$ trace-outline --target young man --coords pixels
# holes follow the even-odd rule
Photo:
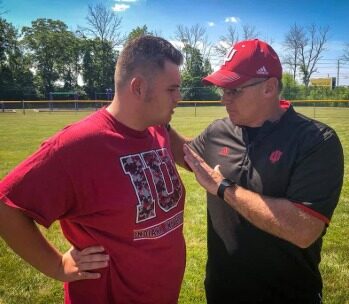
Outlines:
[[[65,282],[65,303],[97,304],[116,303],[177,303],[185,266],[185,245],[182,231],[185,191],[175,166],[170,149],[167,130],[162,126],[169,122],[180,97],[180,81],[179,66],[182,62],[182,54],[167,41],[161,38],[146,36],[132,41],[126,45],[117,61],[115,76],[116,94],[110,106],[95,113],[81,121],[67,127],[45,142],[38,151],[23,162],[0,182],[0,234],[14,251],[46,275]],[[48,227],[56,220],[60,221],[64,235],[77,249],[62,256],[41,235],[33,221]],[[88,270],[104,267],[95,274]],[[88,278],[100,278],[96,280],[79,280]],[[105,254],[99,253],[104,248]]]
[[[203,79],[204,83],[218,86],[222,91],[222,102],[226,107],[229,117],[215,121],[188,145],[184,146],[185,158],[178,148],[185,142],[173,129],[170,134],[177,161],[183,165],[184,159],[194,172],[198,181],[207,191],[208,217],[208,255],[205,284],[207,303],[277,303],[310,304],[321,303],[322,283],[319,267],[322,239],[339,198],[343,177],[343,153],[337,134],[329,127],[295,112],[289,102],[279,99],[281,88],[282,69],[278,56],[270,46],[262,41],[256,39],[239,42],[229,52],[222,67],[216,72]]]

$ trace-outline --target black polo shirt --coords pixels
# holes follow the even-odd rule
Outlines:
[[[227,118],[216,120],[196,138],[190,144],[205,160],[210,166],[221,165],[221,171],[224,176],[235,181],[241,186],[254,192],[273,197],[285,198],[295,203],[297,207],[319,218],[328,224],[338,201],[342,184],[344,171],[343,151],[335,131],[326,125],[297,113],[290,105],[279,121],[272,123],[267,121],[261,128],[248,130],[235,125]],[[205,284],[208,303],[274,303],[316,303],[312,300],[322,291],[322,279],[318,268],[322,243],[321,237],[308,248],[302,249],[286,241],[271,235],[257,228],[241,216],[225,202],[214,195],[207,193],[208,217],[208,257]]]

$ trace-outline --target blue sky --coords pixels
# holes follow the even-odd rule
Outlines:
[[[137,26],[147,25],[149,30],[158,32],[167,39],[172,40],[174,36],[176,25],[182,24],[189,27],[196,24],[206,27],[209,40],[213,43],[219,42],[220,36],[226,35],[228,25],[235,25],[238,29],[244,24],[255,26],[257,31],[261,34],[260,38],[274,41],[273,46],[281,56],[282,51],[282,43],[287,32],[294,23],[305,27],[313,23],[319,26],[329,26],[330,30],[328,47],[319,66],[319,72],[313,76],[320,77],[327,76],[336,77],[336,61],[342,54],[345,43],[349,43],[349,0],[343,0],[263,0],[200,0],[109,0],[105,0],[106,5],[112,9],[123,18],[121,31],[127,33]],[[71,30],[76,30],[78,25],[84,26],[88,5],[100,2],[99,0],[2,0],[3,9],[8,11],[3,17],[18,27],[30,25],[30,22],[38,18],[46,18],[59,19],[65,22]],[[349,83],[349,65],[344,65],[340,72],[340,79],[343,84]]]

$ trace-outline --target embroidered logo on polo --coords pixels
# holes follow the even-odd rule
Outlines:
[[[274,164],[277,163],[280,159],[283,153],[283,152],[279,150],[276,150],[274,151],[270,154],[269,159],[273,165]]]
[[[256,73],[258,75],[269,75],[269,73],[266,68],[267,67],[263,66],[257,70]]]
[[[224,147],[220,148],[220,149],[218,153],[219,155],[223,156],[227,156],[229,154],[229,150],[228,147]]]
[[[124,171],[130,178],[138,199],[136,218],[136,223],[142,222],[150,219],[156,217],[156,206],[167,212],[176,207],[183,193],[183,190],[175,166],[170,157],[167,149],[163,148],[164,149],[153,150],[142,153],[125,156],[120,158],[121,165]],[[152,188],[155,189],[155,194],[152,193]],[[166,185],[165,177],[168,182]],[[147,178],[148,174],[151,178]]]

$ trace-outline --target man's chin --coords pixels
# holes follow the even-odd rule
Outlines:
[[[172,117],[174,113],[173,111],[168,115],[167,119],[167,123],[169,123],[172,119]]]
[[[229,114],[229,118],[232,123],[236,125],[239,125],[239,122],[236,118],[236,116]]]
[[[170,123],[171,119],[171,117],[166,118],[168,119],[163,119],[160,123],[159,121],[159,125],[166,125]]]

